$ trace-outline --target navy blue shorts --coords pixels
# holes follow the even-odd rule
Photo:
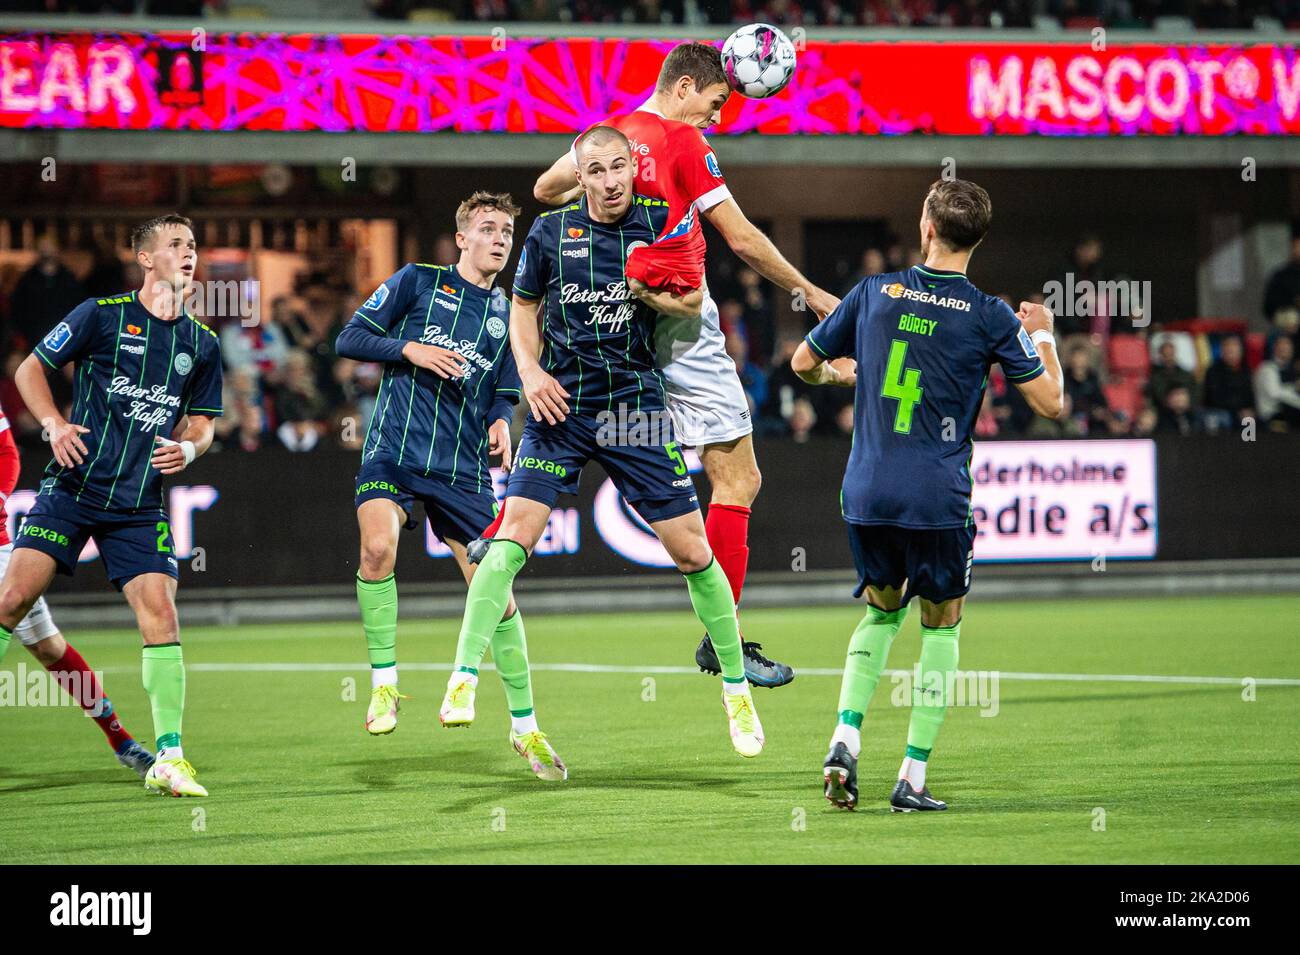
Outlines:
[[[356,477],[355,503],[358,507],[366,501],[380,498],[394,501],[406,514],[406,529],[413,529],[419,526],[413,515],[415,500],[421,501],[433,530],[440,539],[466,544],[478,537],[495,518],[497,504],[491,490],[475,491],[451,485],[449,481],[439,477],[422,475],[388,461],[372,460],[362,466]]]
[[[177,579],[178,572],[169,521],[165,513],[157,508],[134,512],[110,510],[77,502],[74,495],[55,490],[39,495],[18,533],[13,547],[34,549],[52,556],[60,573],[71,575],[76,569],[79,557],[89,539],[94,539],[110,581],[119,591],[134,577],[147,573],[163,573]]]
[[[888,525],[867,525],[848,523],[849,539],[860,581],[853,596],[860,597],[867,586],[899,588],[906,581],[905,600],[917,595],[935,603],[964,596],[970,589],[975,527],[935,529],[914,529]]]
[[[648,524],[670,519],[699,509],[698,498],[685,461],[674,440],[662,445],[636,444],[628,440],[601,440],[602,425],[594,418],[571,414],[556,426],[529,417],[516,453],[507,488],[507,496],[523,497],[554,507],[560,494],[577,494],[582,467],[592,459],[601,465],[625,499]]]

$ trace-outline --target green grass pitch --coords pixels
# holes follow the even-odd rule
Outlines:
[[[533,675],[539,718],[571,769],[566,784],[542,784],[508,747],[503,694],[494,671],[483,671],[474,727],[447,731],[436,723],[446,672],[407,668],[401,686],[409,696],[394,735],[370,739],[362,727],[369,682],[359,624],[194,627],[183,631],[189,675],[184,747],[212,797],[187,801],[147,795],[134,775],[116,765],[96,728],[73,707],[0,707],[0,844],[9,863],[651,862],[1276,863],[1300,861],[1300,686],[1259,686],[1248,702],[1240,685],[1002,679],[997,716],[983,717],[976,706],[951,709],[930,765],[931,788],[952,807],[944,814],[889,814],[885,802],[902,754],[908,710],[891,704],[892,682],[883,678],[863,728],[860,808],[855,814],[832,809],[821,796],[820,767],[834,722],[838,677],[805,673],[787,688],[754,691],[769,743],[760,758],[742,761],[730,748],[717,680],[696,672],[647,673],[636,668],[688,666],[700,632],[688,609],[681,612],[527,617],[533,663],[628,668],[611,673],[543,669]],[[1298,678],[1296,596],[983,603],[975,596],[963,622],[961,669],[1030,673]],[[741,614],[747,636],[799,668],[838,668],[860,608],[753,610]],[[151,744],[151,720],[140,682],[138,637],[127,630],[68,633],[94,667],[106,672],[107,689],[129,730]],[[451,660],[458,620],[403,620],[398,660],[409,665]],[[910,669],[920,646],[915,606],[893,647],[889,667]],[[35,663],[14,641],[0,669]],[[342,669],[267,669],[273,664],[332,664]]]

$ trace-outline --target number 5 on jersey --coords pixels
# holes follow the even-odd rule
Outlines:
[[[905,363],[908,341],[894,339],[892,343],[881,389],[881,396],[898,401],[894,424],[894,432],[907,434],[911,432],[914,409],[922,398],[923,390],[919,385],[920,370],[913,368],[905,368]]]

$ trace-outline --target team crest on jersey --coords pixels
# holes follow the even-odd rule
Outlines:
[[[61,322],[44,337],[43,343],[47,349],[53,352],[58,352],[70,339],[72,334],[70,327],[67,322]]]
[[[1038,357],[1030,335],[1022,326],[1018,331],[1018,339],[1027,358],[1034,359]]]
[[[705,155],[705,164],[710,175],[716,178],[721,178],[722,176],[718,162],[714,153],[711,151]]]
[[[193,367],[193,359],[187,352],[180,352],[175,357],[173,367],[177,374],[183,377],[189,374]]]
[[[379,285],[361,307],[368,310],[375,310],[381,307],[387,299],[389,293],[389,289],[387,285]]]
[[[486,327],[489,334],[495,339],[502,339],[508,330],[504,321],[498,317],[492,316],[486,321]]]
[[[685,216],[671,231],[667,233],[658,241],[662,241],[687,234],[693,226],[695,221],[695,206],[692,205]]]

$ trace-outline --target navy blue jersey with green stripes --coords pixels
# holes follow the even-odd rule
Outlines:
[[[214,417],[222,414],[222,369],[217,334],[188,314],[171,321],[152,316],[134,292],[83,302],[33,348],[40,360],[53,370],[74,363],[74,403],[69,420],[90,430],[81,437],[89,452],[82,465],[69,469],[50,461],[41,493],[56,489],[72,494],[83,504],[115,511],[164,508],[161,474],[149,464],[157,435],[169,439],[180,418],[190,413]]]
[[[914,267],[905,271],[867,277],[851,290],[836,310],[806,336],[810,347],[823,358],[854,357],[857,365],[853,445],[843,482],[841,503],[844,518],[852,523],[885,524],[911,528],[963,527],[970,518],[972,434],[992,363],[998,362],[1011,382],[1028,382],[1045,369],[1020,321],[1005,303],[976,289],[962,273]]]
[[[635,195],[626,215],[615,223],[597,223],[590,218],[585,194],[577,203],[539,215],[524,242],[514,281],[514,294],[526,300],[543,299],[543,367],[570,395],[568,402],[572,413],[594,415],[625,403],[629,411],[662,410],[665,406],[663,382],[655,363],[653,343],[655,313],[629,293],[624,274],[627,255],[633,243],[650,244],[663,228],[669,211],[665,202]]]
[[[510,419],[520,396],[520,382],[509,343],[509,299],[502,288],[485,289],[464,279],[456,267],[412,263],[395,273],[366,300],[339,336],[337,350],[343,356],[386,363],[374,411],[363,447],[363,462],[386,461],[424,475],[435,475],[473,492],[490,487],[487,428],[495,419]],[[446,379],[402,359],[401,350],[410,342],[430,344],[456,352],[466,360],[464,378]]]

